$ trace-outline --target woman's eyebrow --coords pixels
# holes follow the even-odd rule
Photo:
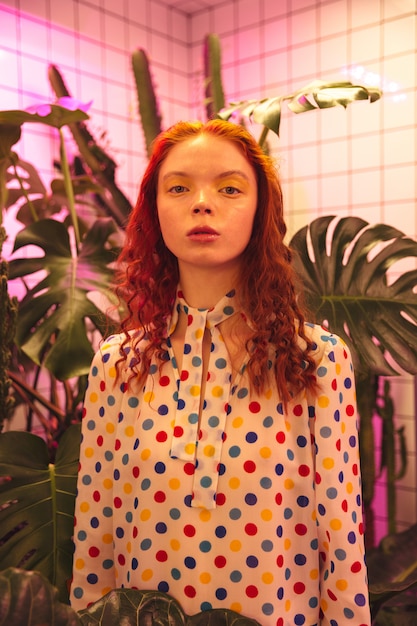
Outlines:
[[[226,178],[230,176],[237,175],[249,181],[249,178],[246,173],[241,170],[236,169],[232,170],[223,171],[214,178],[219,179]],[[174,171],[170,171],[163,175],[162,180],[165,180],[170,177],[174,176],[178,176],[183,177],[190,176],[190,174],[184,171],[176,170],[172,170]]]

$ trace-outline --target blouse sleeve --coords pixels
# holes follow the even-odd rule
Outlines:
[[[316,509],[320,559],[321,626],[352,624],[356,626],[370,626],[370,617],[367,579],[364,550],[364,529],[363,525],[357,413],[354,374],[350,354],[344,342],[337,336],[322,332],[320,339],[325,341],[323,355],[317,369],[319,391],[315,401],[315,418],[313,422],[313,434],[316,453]]]
[[[71,589],[71,604],[75,610],[82,610],[105,594],[116,586],[113,558],[113,497],[112,493],[113,475],[113,455],[118,409],[116,405],[113,384],[115,373],[115,363],[119,355],[119,343],[116,336],[106,341],[95,355],[90,370],[84,403],[79,470],[75,511],[73,579]]]

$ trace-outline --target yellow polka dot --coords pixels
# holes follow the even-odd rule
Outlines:
[[[329,457],[323,459],[323,463],[322,463],[324,468],[329,470],[334,468],[334,459]]]
[[[270,448],[268,447],[262,447],[260,450],[260,456],[265,459],[270,458],[272,453]]]
[[[215,453],[215,449],[213,445],[206,445],[203,450],[205,456],[209,457],[213,457]]]
[[[340,374],[341,370],[341,364],[336,362],[335,367],[336,374]]]
[[[329,398],[326,396],[320,396],[317,401],[320,408],[327,408],[329,405]]]
[[[144,509],[141,511],[140,518],[142,521],[146,521],[150,519],[151,515],[151,513],[149,509]]]
[[[323,543],[323,547],[328,553],[329,549],[329,543],[326,541],[324,541]]]
[[[141,577],[142,577],[142,580],[147,581],[148,581],[152,578],[153,574],[152,570],[151,569],[147,569],[145,570],[144,570]]]
[[[141,453],[141,458],[142,460],[146,460],[150,458],[151,454],[151,450],[149,449],[144,449]]]
[[[172,490],[176,490],[179,489],[180,485],[181,484],[179,479],[175,478],[173,478],[169,480],[169,486]]]
[[[236,602],[235,602],[231,604],[230,607],[231,610],[236,612],[237,613],[241,613],[242,611],[242,606],[240,603]]]
[[[353,486],[351,482],[348,482],[346,485],[346,492],[350,494],[353,492]]]
[[[289,600],[288,599],[285,603],[285,610],[286,612],[290,611],[291,607],[291,601]]]
[[[112,586],[109,586],[102,588],[101,592],[101,596],[104,596],[108,594],[109,592],[113,590],[113,588]]]
[[[134,434],[134,430],[133,426],[127,426],[125,429],[125,435],[128,437],[132,437]]]
[[[80,505],[80,511],[84,513],[89,511],[90,510],[90,506],[88,502],[82,502]]]
[[[181,545],[179,541],[175,539],[172,539],[170,542],[171,548],[175,551],[181,550],[180,549]]]
[[[240,541],[238,540],[232,540],[230,544],[230,550],[233,552],[237,552],[241,550],[242,545]]]
[[[270,521],[272,518],[272,511],[268,509],[264,509],[261,513],[261,518],[265,521]]]
[[[290,539],[286,539],[284,542],[284,548],[285,550],[289,550],[291,547],[291,541]]]
[[[106,424],[106,432],[110,434],[114,433],[115,429],[115,428],[114,424],[109,422],[109,423]]]
[[[117,371],[116,367],[112,366],[108,369],[108,373],[109,377],[114,378],[116,378],[117,375]]]
[[[90,447],[85,449],[84,453],[87,458],[92,458],[94,456],[94,452],[93,448]]]
[[[207,584],[211,582],[211,575],[207,572],[205,572],[201,574],[199,578],[200,578],[200,582],[203,584]]]
[[[317,580],[319,576],[319,570],[317,569],[312,569],[310,572],[310,578],[313,580]]]
[[[266,572],[262,574],[262,581],[266,584],[270,584],[273,582],[274,578],[272,573],[270,572]]]
[[[212,516],[210,511],[208,509],[204,509],[199,513],[199,517],[201,521],[206,522],[210,520]]]
[[[341,431],[343,435],[346,431],[346,424],[347,423],[343,422],[341,424]]]
[[[217,398],[218,398],[222,397],[223,393],[223,387],[219,386],[215,386],[212,390],[212,395]]]
[[[347,581],[343,579],[341,579],[336,581],[336,588],[340,590],[340,591],[344,591],[347,589],[348,585]]]
[[[229,487],[232,489],[238,489],[240,486],[240,479],[236,477],[234,477],[229,480]]]
[[[328,604],[323,598],[320,603],[322,609],[324,613],[327,613],[328,605]]]
[[[113,538],[111,534],[109,533],[107,533],[102,536],[102,542],[107,545],[111,544],[113,542]]]
[[[80,558],[77,558],[74,565],[76,569],[81,570],[84,568],[85,564],[85,563],[84,559]]]
[[[272,390],[270,387],[265,393],[265,397],[268,399],[270,399],[272,396]]]
[[[194,385],[192,386],[191,386],[189,391],[191,396],[192,396],[196,397],[200,395],[200,386],[198,385]]]
[[[286,420],[285,423],[285,427],[287,432],[289,432],[291,430],[291,426],[290,422]]]
[[[237,417],[232,421],[232,425],[234,428],[238,428],[242,426],[243,422],[243,418],[241,417]]]
[[[89,399],[91,403],[93,403],[97,402],[98,398],[98,394],[96,392],[92,392],[89,396]]]
[[[127,553],[131,554],[132,550],[132,545],[130,541],[126,543],[126,549]]]
[[[189,455],[193,455],[195,452],[195,443],[187,443],[184,449],[185,449],[185,452]]]
[[[294,487],[294,481],[291,479],[287,479],[284,481],[284,485],[286,489],[293,489]]]
[[[148,404],[152,402],[154,400],[155,396],[154,392],[150,391],[149,391],[144,394],[144,402],[148,403]]]
[[[199,339],[203,336],[204,330],[203,328],[198,328],[195,332],[195,338],[198,339]]]
[[[129,483],[127,483],[123,485],[123,490],[125,494],[129,494],[132,493],[133,488],[131,484]]]
[[[341,520],[337,519],[334,519],[330,521],[330,526],[332,529],[333,530],[340,530],[342,526],[342,524]]]
[[[103,487],[106,489],[112,489],[113,485],[113,483],[112,479],[107,478],[103,480]]]

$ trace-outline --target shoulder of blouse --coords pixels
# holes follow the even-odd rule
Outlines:
[[[313,343],[313,348],[312,355],[317,364],[318,364],[331,352],[341,353],[338,351],[343,351],[348,358],[351,359],[350,351],[347,345],[343,339],[329,330],[317,324],[306,322],[304,326],[305,334]]]

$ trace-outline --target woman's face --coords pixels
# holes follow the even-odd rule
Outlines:
[[[202,134],[182,141],[171,149],[161,167],[158,178],[157,197],[157,208],[161,231],[166,246],[178,259],[180,274],[190,268],[194,270],[198,268],[233,273],[239,270],[242,254],[250,239],[257,206],[257,184],[255,172],[237,145],[226,139],[206,134]]]

